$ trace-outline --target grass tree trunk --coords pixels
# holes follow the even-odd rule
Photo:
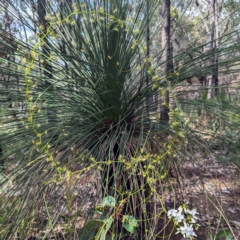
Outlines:
[[[163,69],[164,70],[166,79],[169,77],[169,73],[171,72],[173,68],[172,57],[172,49],[170,32],[171,30],[171,21],[170,12],[171,0],[164,0],[162,6],[162,10],[161,14],[163,22],[162,30],[161,34],[162,38],[162,47],[163,51],[162,55]],[[160,122],[164,124],[168,123],[169,117],[169,93],[170,92],[166,91],[165,92],[161,97],[160,118]]]

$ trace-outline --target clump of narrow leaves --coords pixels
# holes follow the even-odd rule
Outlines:
[[[39,0],[38,4],[26,1],[27,7],[32,9],[32,15],[23,11],[20,4],[14,2],[8,12],[24,26],[31,38],[28,43],[2,30],[1,36],[0,94],[0,157],[2,168],[0,181],[1,215],[0,235],[5,239],[10,239],[14,236],[24,239],[34,235],[40,237],[39,228],[45,238],[52,236],[58,239],[55,226],[60,225],[63,219],[68,221],[68,238],[81,237],[82,232],[77,226],[78,219],[82,217],[88,226],[91,219],[95,219],[94,210],[101,198],[105,207],[107,196],[117,202],[122,202],[119,219],[104,220],[105,232],[99,232],[99,239],[103,239],[109,232],[110,227],[114,224],[116,239],[127,232],[140,239],[151,239],[155,236],[154,227],[164,209],[157,216],[153,216],[153,202],[160,197],[163,190],[157,188],[157,183],[161,185],[167,181],[172,171],[178,170],[180,165],[178,156],[190,155],[188,150],[197,151],[194,146],[199,143],[205,146],[201,131],[192,128],[190,114],[196,115],[201,109],[211,113],[213,118],[220,115],[225,119],[229,113],[217,99],[211,100],[204,99],[204,93],[199,99],[191,100],[185,98],[185,90],[176,88],[181,86],[187,75],[193,76],[195,69],[187,71],[191,63],[184,52],[174,57],[186,59],[187,64],[179,70],[179,74],[171,73],[167,75],[158,67],[165,64],[161,59],[162,49],[151,58],[147,55],[146,46],[160,32],[158,27],[150,35],[150,40],[146,43],[146,36],[149,22],[158,9],[158,1],[120,1],[116,0],[88,1],[57,1],[51,5],[49,1]],[[176,105],[172,110],[168,104],[170,120],[165,122],[159,120],[160,112],[159,99],[161,93],[165,98],[166,92],[171,92]],[[223,56],[235,49],[236,45],[229,44],[190,61],[198,62],[200,58],[207,61],[216,53]],[[234,57],[227,62],[222,59],[218,61],[219,67],[234,64],[236,60]],[[88,186],[97,189],[93,196],[88,196]],[[201,71],[210,71],[211,64],[207,64]],[[8,216],[3,214],[8,208]],[[99,177],[98,183],[93,182]],[[39,229],[35,232],[36,224]]]

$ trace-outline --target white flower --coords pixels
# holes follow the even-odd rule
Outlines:
[[[192,224],[196,223],[196,219],[195,218],[191,218],[190,223],[194,223]]]
[[[197,236],[194,231],[192,225],[188,225],[185,221],[184,224],[185,225],[180,227],[176,230],[178,230],[177,233],[181,233],[185,238],[194,238],[192,237]]]
[[[174,209],[170,209],[172,210],[169,210],[167,214],[168,218],[173,217],[175,217],[177,215],[178,211],[179,210]]]
[[[184,215],[182,213],[182,208],[180,208],[177,210],[173,209],[169,210],[167,214],[169,219],[170,217],[171,219],[171,217],[175,219],[178,223],[182,222],[183,219],[184,221]]]
[[[197,209],[193,209],[191,210],[187,209],[186,212],[191,215],[193,215],[191,216],[196,219],[198,218],[194,215],[199,214],[196,210]]]
[[[188,209],[186,210],[188,214],[192,216],[191,219],[190,223],[191,222],[192,223],[196,223],[196,220],[199,218],[195,215],[198,214],[200,214],[195,210],[197,209],[190,210]]]
[[[181,205],[178,209],[180,213],[181,212],[182,214],[183,208]]]

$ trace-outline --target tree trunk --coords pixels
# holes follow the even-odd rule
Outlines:
[[[212,66],[212,76],[209,81],[208,87],[209,87],[208,91],[208,95],[207,98],[210,99],[215,96],[216,96],[217,92],[217,88],[216,87],[218,84],[218,65],[217,67],[218,61],[217,51],[218,43],[218,35],[217,10],[217,0],[212,0],[211,5],[211,50],[213,51]],[[213,88],[214,86],[215,88],[215,89]]]
[[[218,52],[219,38],[219,18],[217,6],[217,0],[215,0],[215,15],[214,13],[216,25],[215,26],[215,42],[214,40],[215,46],[214,63],[215,69],[213,77],[213,83],[215,87],[214,92],[214,96],[217,96],[218,94],[219,89],[217,87],[219,83],[218,74],[218,55],[217,50]]]
[[[170,12],[171,0],[164,0],[163,3],[161,15],[162,16],[163,24],[161,33],[162,35],[162,47],[163,51],[162,56],[162,62],[164,63],[164,67],[165,77],[167,78],[169,77],[169,73],[171,72],[173,68],[172,57],[172,48],[170,32],[171,30],[171,21]],[[162,94],[161,97],[160,118],[160,122],[164,124],[167,124],[169,120],[169,92],[165,90],[165,94]],[[167,88],[167,83],[166,86]]]

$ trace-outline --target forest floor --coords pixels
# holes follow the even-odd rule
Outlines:
[[[219,240],[226,240],[226,237],[215,238],[210,236],[214,236],[222,230],[226,230],[226,234],[230,230],[235,236],[235,238],[229,238],[228,240],[232,239],[236,240],[240,238],[240,173],[239,168],[232,164],[228,165],[223,165],[217,162],[213,156],[201,160],[198,164],[188,163],[183,164],[182,171],[185,176],[179,180],[181,187],[177,188],[179,191],[177,196],[180,200],[180,202],[189,202],[190,208],[196,208],[199,213],[198,223],[201,227],[196,232],[198,240],[210,240],[214,239]],[[174,235],[174,234],[168,239],[175,240],[185,239],[180,234]],[[172,201],[170,201],[170,207]],[[176,195],[175,200],[176,202]]]
[[[199,213],[198,218],[199,229],[196,232],[197,235],[196,240],[233,240],[240,239],[240,172],[239,168],[232,164],[224,165],[216,161],[214,156],[210,156],[203,158],[200,153],[199,156],[195,156],[198,162],[186,161],[181,166],[181,173],[178,177],[178,181],[176,181],[176,177],[170,178],[167,184],[175,189],[175,194],[170,193],[165,196],[164,201],[168,211],[175,205],[177,207],[187,202],[190,209],[196,208]],[[82,186],[81,190],[83,194],[85,192],[88,199],[85,199],[85,205],[83,208],[85,215],[92,206],[91,201],[97,193],[96,192],[99,187],[100,177],[98,173],[91,181],[88,181],[87,173],[82,178],[77,180],[78,186]],[[230,228],[235,237],[236,238],[228,238],[224,237],[214,238],[220,231],[224,230],[228,233]],[[161,235],[159,239],[180,240],[186,239],[180,234],[175,234],[176,230],[169,238],[163,238]],[[83,226],[85,221],[85,217],[79,217],[77,223],[79,229]],[[172,231],[171,224],[166,229],[165,234],[167,235]],[[76,206],[81,204],[82,199],[81,197],[76,202]],[[167,226],[161,226],[161,222],[158,231]]]
[[[188,202],[189,209],[196,209],[199,213],[198,218],[199,230],[195,231],[197,235],[196,240],[233,240],[240,239],[240,172],[239,168],[232,164],[226,165],[222,165],[215,160],[214,156],[210,156],[204,158],[199,154],[195,159],[200,159],[196,164],[187,160],[181,165],[181,174],[168,180],[167,184],[175,189],[175,193],[170,193],[165,196],[164,200],[167,210],[173,209],[174,204],[177,208],[183,203]],[[49,193],[46,200],[51,209],[49,209],[50,213],[54,215],[61,209],[61,218],[56,225],[54,229],[55,235],[60,236],[57,239],[66,239],[66,219],[70,219],[78,214],[78,216],[75,222],[75,227],[74,231],[78,232],[84,226],[88,212],[101,202],[98,196],[98,203],[94,202],[95,196],[99,195],[100,177],[99,172],[86,172],[80,179],[76,179],[75,184],[71,186],[71,182],[66,186],[62,186],[56,191]],[[45,206],[39,206],[40,214],[35,228],[30,236],[39,239],[46,234],[46,225],[41,227],[41,222],[48,222]],[[227,239],[226,237],[214,238],[221,230],[227,230],[228,233],[230,228],[235,237]],[[172,235],[166,238],[159,236],[159,239],[180,240],[186,239],[180,234],[175,234],[176,230],[174,230]],[[161,231],[161,228],[166,228],[165,232],[166,236],[173,230],[171,224],[167,226],[161,226],[161,222],[158,230]],[[63,207],[69,204],[66,195],[66,188],[70,194],[70,208]],[[77,210],[81,207],[81,213]],[[69,227],[72,227],[70,220]],[[55,239],[57,238],[47,238],[50,239]],[[89,182],[89,175],[91,178]]]

